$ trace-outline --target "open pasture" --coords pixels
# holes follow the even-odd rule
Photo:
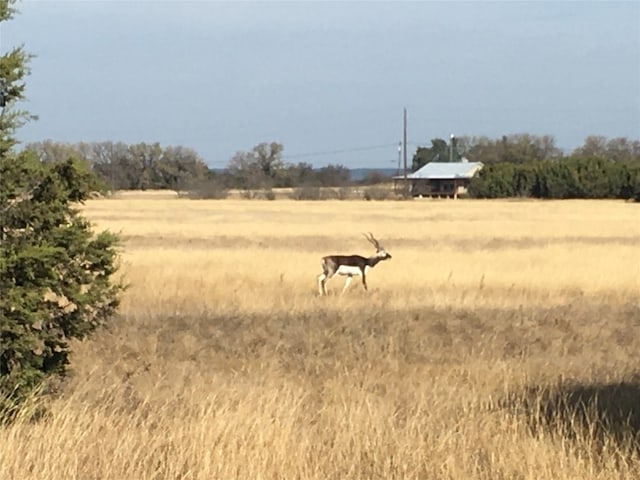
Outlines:
[[[456,479],[636,479],[640,471],[640,206],[614,201],[429,201],[395,202],[193,201],[144,195],[91,201],[82,208],[97,227],[122,233],[122,276],[130,284],[113,327],[73,346],[73,376],[49,405],[51,415],[38,423],[21,422],[0,431],[0,478],[70,479],[393,478]],[[340,296],[344,277],[329,281],[330,296],[319,298],[316,281],[322,256],[335,253],[371,255],[374,251],[361,234],[372,231],[394,258],[375,267],[368,276],[369,292],[364,292],[356,277],[347,294]]]

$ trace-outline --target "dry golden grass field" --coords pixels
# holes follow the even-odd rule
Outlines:
[[[489,480],[640,479],[640,205],[613,201],[429,201],[395,202],[194,201],[145,195],[90,201],[83,209],[97,227],[122,233],[122,274],[129,285],[116,321],[87,341],[73,343],[73,374],[59,394],[48,400],[50,415],[38,422],[21,421],[0,431],[0,479],[484,479]],[[321,256],[332,253],[374,254],[361,232],[372,231],[394,258],[369,272],[367,293],[356,280],[345,295],[339,295],[345,278],[331,279],[327,298],[316,295]]]

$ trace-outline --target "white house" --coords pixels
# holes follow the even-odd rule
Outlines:
[[[458,198],[456,196],[466,193],[469,184],[474,175],[482,169],[483,165],[481,162],[471,162],[464,158],[459,162],[432,162],[428,163],[413,173],[407,175],[408,190],[412,196],[448,197]],[[393,178],[397,182],[404,182],[404,176],[397,176]]]

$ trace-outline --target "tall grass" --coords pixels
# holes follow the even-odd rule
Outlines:
[[[115,323],[88,341],[73,343],[73,377],[54,395],[42,397],[51,413],[35,422],[28,417],[0,431],[0,478],[25,479],[397,478],[500,479],[631,479],[640,477],[640,360],[640,225],[637,206],[618,202],[294,202],[192,201],[127,197],[89,202],[84,211],[99,227],[120,231],[124,240],[122,273],[130,285]],[[368,253],[371,248],[360,234],[371,230],[394,257],[371,270],[368,293],[357,282],[341,297],[342,279],[329,281],[330,297],[318,298],[316,280],[321,256],[330,253]]]

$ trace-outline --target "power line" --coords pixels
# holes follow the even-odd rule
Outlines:
[[[287,155],[283,155],[283,159],[292,159],[312,157],[332,155],[336,155],[346,153],[369,151],[375,150],[384,149],[397,146],[397,142],[388,144],[363,147],[355,147],[332,150],[312,152],[295,154]]]
[[[290,160],[304,158],[327,156],[347,153],[371,151],[376,150],[387,149],[391,147],[398,148],[398,142],[377,145],[358,147],[354,147],[323,151],[309,152],[294,154],[283,154],[281,158],[284,160]],[[206,161],[207,165],[222,168],[229,163],[228,161],[220,160],[214,160],[212,161]],[[411,142],[407,143],[418,145],[417,143]],[[390,160],[390,162],[395,162],[395,160]]]

